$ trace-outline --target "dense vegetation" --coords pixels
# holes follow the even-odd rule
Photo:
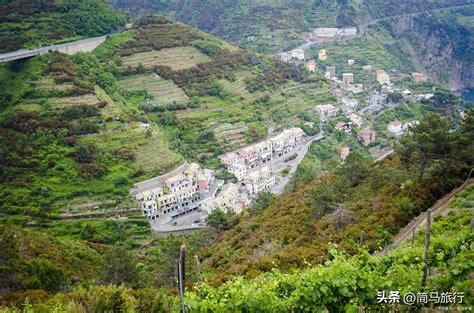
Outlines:
[[[287,49],[302,41],[304,32],[310,31],[316,27],[332,27],[353,26],[371,19],[419,12],[451,6],[464,5],[471,2],[464,0],[459,0],[447,2],[438,0],[429,2],[420,0],[410,1],[385,2],[376,0],[360,2],[341,0],[299,1],[250,1],[238,2],[216,1],[205,3],[197,1],[171,1],[147,0],[138,2],[126,0],[109,1],[119,8],[127,9],[136,14],[141,14],[145,11],[167,14],[173,18],[244,46],[255,48],[261,51],[274,52],[280,49]]]
[[[364,43],[368,51],[375,51],[382,45],[387,44],[386,49],[378,56],[386,62],[396,63],[401,57],[404,62],[397,64],[391,68],[405,68],[406,63],[412,63],[417,66],[416,70],[432,74],[434,78],[457,89],[469,87],[473,81],[472,62],[469,52],[472,48],[472,33],[473,29],[472,18],[474,8],[470,0],[442,1],[395,1],[387,2],[375,0],[362,2],[341,0],[301,1],[251,1],[227,3],[226,1],[215,1],[203,4],[198,1],[175,1],[169,2],[153,0],[142,1],[112,0],[116,7],[128,9],[139,15],[144,11],[161,12],[181,21],[236,43],[243,47],[256,49],[263,52],[274,53],[281,50],[287,50],[301,44],[315,27],[331,27],[358,26],[359,31],[364,30],[368,22],[381,19],[379,23],[371,26],[371,32],[364,35],[370,37],[387,37],[382,40],[378,39],[373,43]],[[332,65],[343,66],[344,61]],[[348,57],[358,59],[354,54]],[[423,14],[410,16],[422,12],[428,12]]]
[[[129,209],[132,205],[128,193],[132,183],[167,171],[182,162],[183,158],[215,167],[219,164],[217,157],[225,151],[266,136],[269,116],[281,127],[285,121],[311,107],[310,102],[289,104],[285,102],[282,90],[286,84],[314,84],[318,78],[308,79],[308,73],[299,66],[284,64],[270,58],[249,53],[187,26],[159,17],[148,17],[136,23],[134,28],[112,36],[92,54],[82,53],[72,56],[50,54],[36,58],[5,63],[0,66],[0,119],[1,147],[0,183],[2,187],[1,205],[3,214],[26,214],[32,216],[57,217],[57,213],[81,213],[83,207],[100,209],[121,208]],[[235,143],[221,137],[216,128],[217,123],[241,129]],[[241,91],[236,92],[231,87],[237,76],[240,80]],[[143,62],[142,53],[151,53],[156,57],[146,57]],[[177,100],[166,102],[172,93]],[[142,123],[152,123],[146,131]],[[142,88],[142,81],[149,83]],[[280,99],[270,98],[272,94]]]
[[[424,14],[408,19],[404,19],[384,22],[383,27],[391,32],[394,38],[399,42],[404,42],[402,49],[407,53],[412,50],[414,52],[409,53],[410,57],[421,64],[431,74],[439,81],[446,83],[452,88],[460,89],[472,87],[473,83],[474,74],[472,69],[474,65],[474,59],[471,52],[474,44],[474,24],[471,22],[474,16],[474,6],[470,6],[462,9]]]
[[[472,305],[472,282],[470,278],[473,269],[472,258],[472,247],[471,214],[469,209],[472,205],[472,187],[454,201],[454,205],[457,209],[447,217],[436,219],[431,229],[430,266],[432,270],[426,287],[422,290],[420,284],[423,266],[424,231],[420,231],[412,243],[408,243],[383,256],[373,256],[360,246],[355,256],[349,256],[341,252],[338,246],[331,244],[328,255],[328,260],[318,265],[307,263],[307,269],[286,272],[276,267],[270,272],[253,279],[237,277],[215,289],[207,284],[196,285],[189,288],[185,300],[187,310],[191,312],[253,311],[264,312],[279,312],[314,310],[326,310],[334,312],[366,310],[387,311],[393,308],[419,310],[422,306],[416,305],[411,307],[393,304],[377,304],[377,291],[400,291],[401,296],[408,292],[464,292],[463,307]],[[132,289],[125,286],[86,285],[52,295],[37,291],[24,294],[9,305],[5,312],[19,312],[23,310],[39,312],[64,311],[93,311],[148,312],[152,311],[167,312],[179,311],[179,298],[160,290],[149,288]]]
[[[119,12],[114,10],[102,0],[86,0],[82,1],[64,0],[23,1],[16,0],[12,1],[0,1],[0,52],[14,51],[23,48],[32,48],[51,44],[107,34],[121,26],[126,22],[126,18]]]
[[[472,155],[473,147],[472,112],[470,118],[457,132],[449,132],[449,123],[433,114],[429,114],[412,130],[413,134],[402,138],[398,155],[385,162],[369,165],[358,152],[351,153],[345,162],[334,171],[315,179],[314,175],[301,173],[289,185],[289,191],[283,196],[274,199],[259,213],[243,217],[238,224],[222,234],[215,243],[205,250],[206,259],[203,263],[213,281],[223,281],[229,276],[238,274],[253,277],[276,266],[285,269],[303,266],[307,263],[314,264],[328,257],[329,242],[338,244],[339,248],[349,253],[355,253],[362,231],[364,235],[364,247],[371,252],[376,251],[392,240],[394,234],[412,218],[425,210],[468,175],[473,163]]]
[[[266,193],[260,194],[250,209],[242,217],[216,210],[209,217],[209,228],[184,237],[152,238],[147,219],[136,215],[128,192],[133,183],[167,171],[186,159],[211,167],[218,167],[217,155],[260,139],[285,127],[300,126],[310,135],[319,131],[319,118],[311,111],[315,104],[336,101],[318,74],[310,74],[301,65],[281,63],[272,58],[248,52],[187,26],[151,15],[136,22],[133,28],[112,36],[92,53],[79,53],[71,57],[55,53],[3,64],[0,70],[0,305],[38,311],[175,311],[179,299],[175,296],[178,249],[183,240],[187,244],[189,256],[198,255],[203,262],[202,275],[209,284],[186,299],[189,310],[270,310],[276,306],[295,311],[313,306],[315,301],[329,310],[352,309],[360,305],[372,309],[376,289],[389,287],[389,283],[406,290],[418,290],[421,234],[414,249],[398,251],[384,259],[368,256],[391,242],[393,235],[411,219],[464,180],[474,164],[473,111],[464,121],[441,118],[438,114],[429,114],[401,140],[396,154],[390,159],[375,164],[354,137],[334,130],[335,120],[324,125],[326,139],[312,145],[284,195],[276,197]],[[438,256],[431,266],[444,271],[428,283],[431,290],[469,291],[466,273],[470,272],[470,248],[457,243],[470,243],[471,235],[468,231],[468,213],[441,223],[440,229],[454,228],[438,240],[453,240],[434,247]],[[420,104],[407,102],[402,107],[386,111],[373,123],[380,128],[395,117],[419,118],[430,110],[448,117],[458,116],[459,98],[440,88],[433,98]],[[193,257],[188,257],[186,276],[189,290],[193,290],[198,279]],[[324,295],[333,295],[322,303],[320,298],[309,299],[306,282],[311,282]],[[473,207],[471,187],[466,195],[456,200],[456,207]],[[351,146],[352,152],[342,165],[337,155],[341,145]],[[320,277],[340,275],[340,284],[353,286],[352,291]],[[411,270],[418,272],[402,284],[401,276]],[[217,287],[233,275],[247,276]],[[416,85],[421,90],[432,90],[432,83]],[[127,218],[116,218],[122,208]],[[325,266],[309,268],[323,261]],[[220,177],[233,179],[224,173]]]

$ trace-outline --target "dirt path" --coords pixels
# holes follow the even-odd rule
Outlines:
[[[422,228],[426,226],[426,212],[424,212],[417,217],[416,217],[408,224],[402,229],[398,233],[394,238],[393,243],[387,246],[387,250],[392,250],[405,241],[413,235],[413,231],[417,231]],[[431,207],[432,215],[432,219],[438,216],[447,214],[451,209],[449,205],[455,196],[460,192],[466,187],[470,185],[474,184],[474,178],[469,178],[460,186],[454,189],[449,193],[439,200]],[[382,251],[375,254],[378,255],[382,255]]]

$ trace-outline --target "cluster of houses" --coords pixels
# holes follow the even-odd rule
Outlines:
[[[205,210],[209,213],[217,207],[224,211],[231,211],[239,213],[250,204],[250,199],[246,194],[240,193],[238,186],[232,183],[223,184],[223,181],[217,180],[212,170],[200,168],[196,163],[186,164],[179,171],[154,178],[148,181],[136,184],[136,189],[131,191],[135,199],[142,210],[143,214],[147,216],[150,220],[174,218],[196,210]]]
[[[268,162],[273,159],[286,155],[304,141],[304,131],[299,128],[290,128],[266,140],[223,155],[220,159],[225,168],[236,176],[239,184],[230,183],[224,184],[222,180],[216,179],[213,170],[202,168],[196,163],[186,164],[171,172],[134,185],[134,189],[131,192],[144,214],[151,220],[163,218],[174,218],[196,210],[205,210],[209,213],[216,208],[239,213],[246,208],[257,193],[270,190],[276,183],[276,176],[272,166]]]
[[[282,61],[287,62],[294,60],[296,60],[301,61],[305,59],[305,54],[304,50],[300,48],[297,48],[287,52],[282,52],[278,54],[278,56]]]
[[[372,143],[376,140],[376,132],[369,127],[362,128],[363,124],[363,118],[353,112],[346,117],[349,119],[349,122],[343,121],[337,122],[334,129],[348,133],[352,132],[354,126],[361,130],[357,131],[357,138],[362,145],[367,146]],[[334,105],[330,104],[324,104],[315,106],[315,111],[319,115],[322,122],[326,122],[331,118],[336,116],[338,109]]]
[[[198,209],[200,200],[210,192],[211,186],[215,181],[215,177],[213,171],[206,169],[202,169],[195,163],[187,164],[178,172],[164,175],[136,185],[136,189],[131,191],[136,200],[139,204],[144,214],[151,219],[156,219],[162,216],[177,216]]]
[[[218,208],[225,212],[231,211],[238,214],[242,212],[245,208],[249,206],[251,200],[246,193],[242,193],[238,185],[234,183],[227,183],[222,185],[220,190],[218,190],[217,194],[213,196],[207,198],[203,200],[200,204],[200,208],[207,211],[209,213],[214,209]]]
[[[248,191],[252,194],[256,193],[255,191],[260,189],[261,181],[253,176],[255,173],[259,173],[259,177],[267,177],[267,189],[272,187],[271,184],[274,184],[274,180],[270,176],[275,176],[270,166],[265,166],[269,161],[287,154],[304,141],[304,131],[300,128],[291,128],[284,130],[280,133],[271,137],[264,141],[253,144],[235,151],[230,152],[225,154],[220,157],[221,162],[228,171],[236,176],[238,180],[242,182],[248,179]],[[258,186],[254,186],[255,182]]]
[[[339,81],[336,74],[336,67],[334,66],[326,66],[325,73],[325,77],[326,79],[330,79],[334,81],[339,82]],[[342,82],[343,84],[348,86],[353,84],[354,82],[354,74],[352,73],[343,73],[342,76]]]

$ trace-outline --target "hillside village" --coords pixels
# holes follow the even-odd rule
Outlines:
[[[166,174],[135,184],[131,193],[144,214],[151,220],[155,230],[161,230],[160,225],[166,225],[189,213],[202,213],[189,227],[202,227],[206,215],[217,208],[227,212],[240,213],[248,206],[258,193],[263,191],[274,192],[273,188],[277,185],[277,171],[281,171],[289,166],[288,163],[296,158],[295,152],[301,151],[301,147],[306,141],[306,137],[302,128],[293,128],[284,130],[280,133],[265,140],[222,155],[220,160],[225,170],[236,177],[237,183],[225,182],[215,177],[215,171],[200,167],[197,163],[184,164]],[[293,162],[293,167],[297,166],[299,162]]]
[[[354,133],[355,138],[365,147],[374,147],[380,137],[366,117],[367,113],[370,117],[379,115],[386,111],[403,105],[405,101],[423,102],[434,96],[435,88],[427,92],[425,87],[423,92],[416,93],[401,87],[397,82],[407,78],[416,84],[421,84],[429,82],[428,76],[422,73],[415,72],[404,74],[395,69],[388,69],[378,68],[374,70],[371,64],[359,64],[364,75],[363,81],[355,73],[340,71],[341,64],[328,65],[327,61],[329,54],[326,49],[318,49],[315,59],[311,58],[311,54],[299,47],[287,52],[281,52],[277,56],[280,60],[303,65],[309,73],[321,72],[330,83],[330,93],[338,100],[334,103],[316,105],[315,111],[323,123],[335,121],[335,129],[347,133]],[[317,28],[311,35],[311,42],[316,43],[330,42],[340,40],[344,38],[349,39],[357,36],[357,30],[353,28],[342,29],[334,28]],[[417,123],[416,119],[402,123],[397,120],[393,120],[386,124],[382,140],[390,145],[413,125]],[[392,150],[385,148],[381,149],[371,149],[374,159],[386,155]],[[346,59],[345,66],[351,67],[358,66],[358,59]],[[342,146],[340,154],[343,160],[348,153],[348,147]],[[372,81],[367,83],[367,76],[372,76]],[[395,83],[392,79],[392,74],[395,78]]]
[[[182,165],[169,173],[135,185],[132,194],[145,215],[150,219],[155,230],[167,230],[204,227],[207,214],[218,208],[226,212],[241,213],[248,207],[259,192],[282,190],[287,180],[275,189],[281,179],[279,173],[288,172],[288,155],[295,157],[294,151],[305,143],[307,136],[302,129],[293,127],[262,141],[223,154],[219,159],[222,167],[217,172],[226,171],[237,178],[235,182],[219,180],[215,177],[216,170],[205,169],[194,163]],[[362,65],[362,71],[371,74],[376,85],[359,83],[357,75],[350,72],[340,72],[338,65],[326,65],[324,61],[328,59],[328,52],[324,49],[318,50],[316,59],[308,59],[303,48],[297,48],[290,51],[280,53],[276,56],[282,61],[304,65],[309,73],[321,73],[330,85],[330,93],[338,100],[333,103],[318,104],[313,107],[312,113],[320,122],[321,132],[331,124],[334,131],[350,135],[377,160],[393,153],[392,145],[402,134],[408,131],[410,126],[416,124],[417,120],[405,121],[393,120],[385,125],[385,129],[376,131],[372,121],[368,117],[377,115],[386,110],[393,109],[407,101],[417,101],[426,100],[434,95],[430,93],[413,94],[409,89],[403,89],[392,81],[388,70],[380,69],[373,70],[370,64]],[[326,42],[343,38],[351,38],[357,35],[355,28],[343,29],[322,28],[314,31],[312,40]],[[428,78],[425,74],[414,72],[409,77],[416,83],[428,82]],[[353,150],[348,146],[342,145],[338,154],[342,163]],[[178,226],[177,220],[189,213],[194,216]],[[347,66],[357,65],[357,59],[346,59]],[[391,94],[400,94],[402,98],[393,101],[389,100]]]

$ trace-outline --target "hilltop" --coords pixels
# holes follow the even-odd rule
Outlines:
[[[102,35],[109,33],[126,23],[126,16],[115,10],[103,0],[92,0],[78,1],[68,0],[22,1],[16,0],[14,1],[1,1],[0,6],[0,53],[26,48],[26,49]]]

